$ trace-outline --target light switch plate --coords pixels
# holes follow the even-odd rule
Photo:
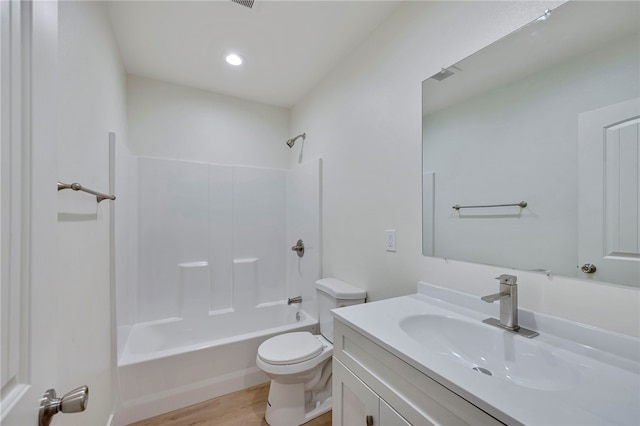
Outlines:
[[[397,251],[396,250],[396,230],[386,230],[385,233],[385,247],[386,251],[393,252]]]

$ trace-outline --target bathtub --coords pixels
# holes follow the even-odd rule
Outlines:
[[[233,311],[202,316],[198,318],[180,318],[136,324],[131,329],[118,362],[118,375],[120,398],[114,423],[123,425],[190,405],[225,394],[250,387],[268,381],[267,376],[257,368],[255,361],[258,346],[269,337],[291,331],[304,331],[317,332],[317,319],[310,316],[297,305],[289,305],[282,302],[262,306],[246,311]]]

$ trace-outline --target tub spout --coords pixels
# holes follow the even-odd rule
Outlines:
[[[294,303],[301,303],[302,301],[302,297],[300,296],[295,296],[297,297],[289,298],[287,300],[287,304],[290,305]]]

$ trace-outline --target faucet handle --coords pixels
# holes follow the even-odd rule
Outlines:
[[[501,281],[500,282],[501,284],[512,285],[516,285],[517,280],[517,276],[505,274],[499,275],[501,276],[494,278]]]

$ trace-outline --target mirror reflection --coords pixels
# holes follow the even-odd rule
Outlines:
[[[640,286],[640,130],[640,2],[569,2],[515,32],[423,82],[423,254],[427,255],[622,284]]]

